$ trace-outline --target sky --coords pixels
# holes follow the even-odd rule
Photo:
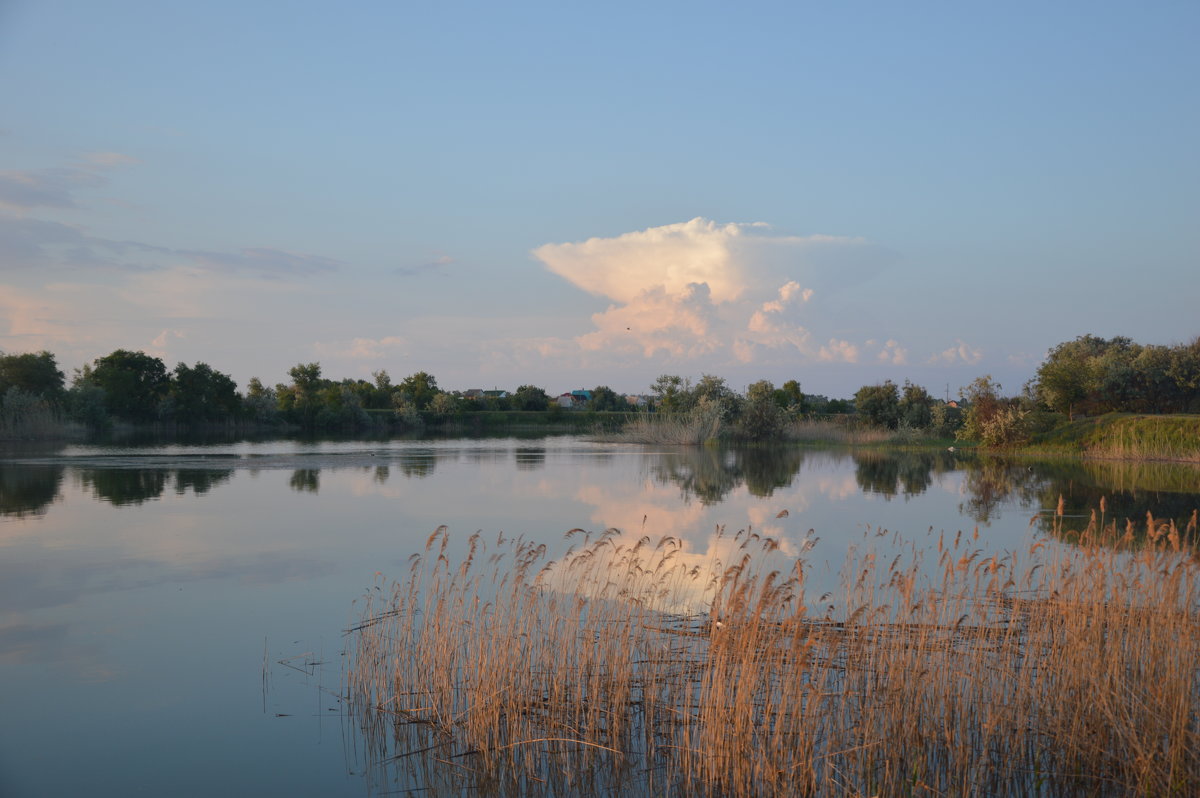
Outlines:
[[[289,367],[316,360],[331,379],[428,371],[445,390],[539,385],[552,393],[604,384],[623,392],[645,392],[659,374],[720,375],[739,390],[757,379],[798,380],[805,392],[848,397],[861,385],[910,379],[943,397],[987,373],[1016,394],[1051,347],[1084,334],[1176,345],[1200,335],[1200,47],[1200,5],[1193,2],[981,3],[492,3],[0,0],[0,351],[53,351],[66,372],[119,348],[147,351],[168,363],[204,361],[244,384],[286,382]]]

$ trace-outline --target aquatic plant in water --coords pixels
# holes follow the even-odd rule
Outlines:
[[[491,548],[476,534],[461,562],[447,557],[447,530],[436,530],[406,579],[371,591],[353,635],[345,687],[374,777],[451,793],[472,787],[490,794],[596,795],[601,794],[757,795],[1196,794],[1200,786],[1200,573],[1195,515],[1185,530],[1168,521],[1135,538],[1099,521],[1062,543],[1047,537],[1025,551],[983,556],[974,535],[937,536],[924,549],[905,543],[884,559],[875,549],[852,553],[843,572],[842,596],[806,595],[807,546],[785,557],[777,541],[746,530],[719,539],[718,554],[699,559],[677,538],[626,540],[613,529],[596,536],[572,529],[573,550],[553,563],[542,545],[499,537]]]

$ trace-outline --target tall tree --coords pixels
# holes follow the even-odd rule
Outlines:
[[[167,394],[169,386],[167,371],[162,360],[140,351],[135,352],[119,349],[110,354],[95,360],[87,379],[104,391],[105,405],[110,415],[132,421],[147,421],[156,419],[160,403]]]
[[[891,428],[897,427],[899,416],[899,389],[890,379],[881,384],[863,386],[854,395],[854,407],[859,414],[875,425]]]
[[[510,400],[511,407],[516,410],[527,411],[539,411],[546,410],[549,406],[550,401],[548,396],[542,388],[531,385],[522,385],[516,389]]]
[[[427,409],[434,396],[440,391],[434,376],[421,370],[405,378],[398,386],[398,393],[402,394],[405,400],[419,410]]]
[[[170,393],[173,398],[176,418],[183,422],[208,421],[233,418],[239,413],[241,406],[235,383],[230,376],[213,369],[206,363],[198,362],[194,367],[189,367],[184,363],[178,363],[171,377]]]
[[[598,411],[622,411],[628,409],[628,405],[623,397],[607,386],[596,386],[592,391],[592,397],[588,404],[588,409]]]
[[[44,350],[35,354],[31,353],[8,355],[0,355],[0,396],[4,395],[10,388],[17,388],[27,393],[54,403],[61,402],[65,395],[64,374],[58,368],[55,357],[52,353]]]

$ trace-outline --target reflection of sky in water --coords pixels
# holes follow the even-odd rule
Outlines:
[[[875,541],[879,527],[922,541],[928,531],[981,528],[979,546],[996,551],[1025,546],[1031,516],[1066,491],[1073,509],[1108,493],[1110,503],[1159,502],[1176,509],[1192,502],[1195,471],[1106,472],[1062,465],[957,460],[944,452],[912,459],[829,451],[659,450],[591,443],[568,437],[531,440],[271,443],[133,448],[66,447],[0,463],[0,678],[6,686],[0,733],[0,795],[118,794],[225,795],[233,783],[246,793],[361,795],[365,787],[348,769],[336,703],[343,632],[358,612],[350,603],[374,584],[376,572],[399,578],[432,529],[446,523],[458,550],[475,530],[521,535],[561,551],[566,530],[619,528],[624,542],[669,534],[684,540],[687,563],[726,557],[733,533],[745,527],[780,538],[784,553],[796,553],[811,530],[821,540],[811,554],[810,596],[833,587],[849,545]],[[270,667],[264,712],[264,642]]]

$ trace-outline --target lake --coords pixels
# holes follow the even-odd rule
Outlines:
[[[710,551],[718,532],[748,528],[778,538],[785,554],[811,540],[813,594],[834,588],[849,547],[868,545],[884,531],[920,543],[940,534],[976,534],[983,551],[1016,550],[1049,533],[1047,520],[1062,496],[1066,516],[1083,526],[1105,496],[1107,518],[1171,517],[1183,524],[1200,502],[1200,470],[1183,466],[992,458],[957,452],[889,453],[790,447],[670,449],[562,437],[372,441],[242,441],[211,444],[82,445],[4,449],[0,469],[0,795],[358,795],[408,792],[425,785],[389,781],[371,767],[340,702],[345,631],[360,617],[356,600],[385,579],[405,577],[409,559],[440,524],[449,527],[452,550],[461,553],[471,533],[519,535],[558,551],[568,530],[618,528],[626,539],[673,534],[698,558]]]

